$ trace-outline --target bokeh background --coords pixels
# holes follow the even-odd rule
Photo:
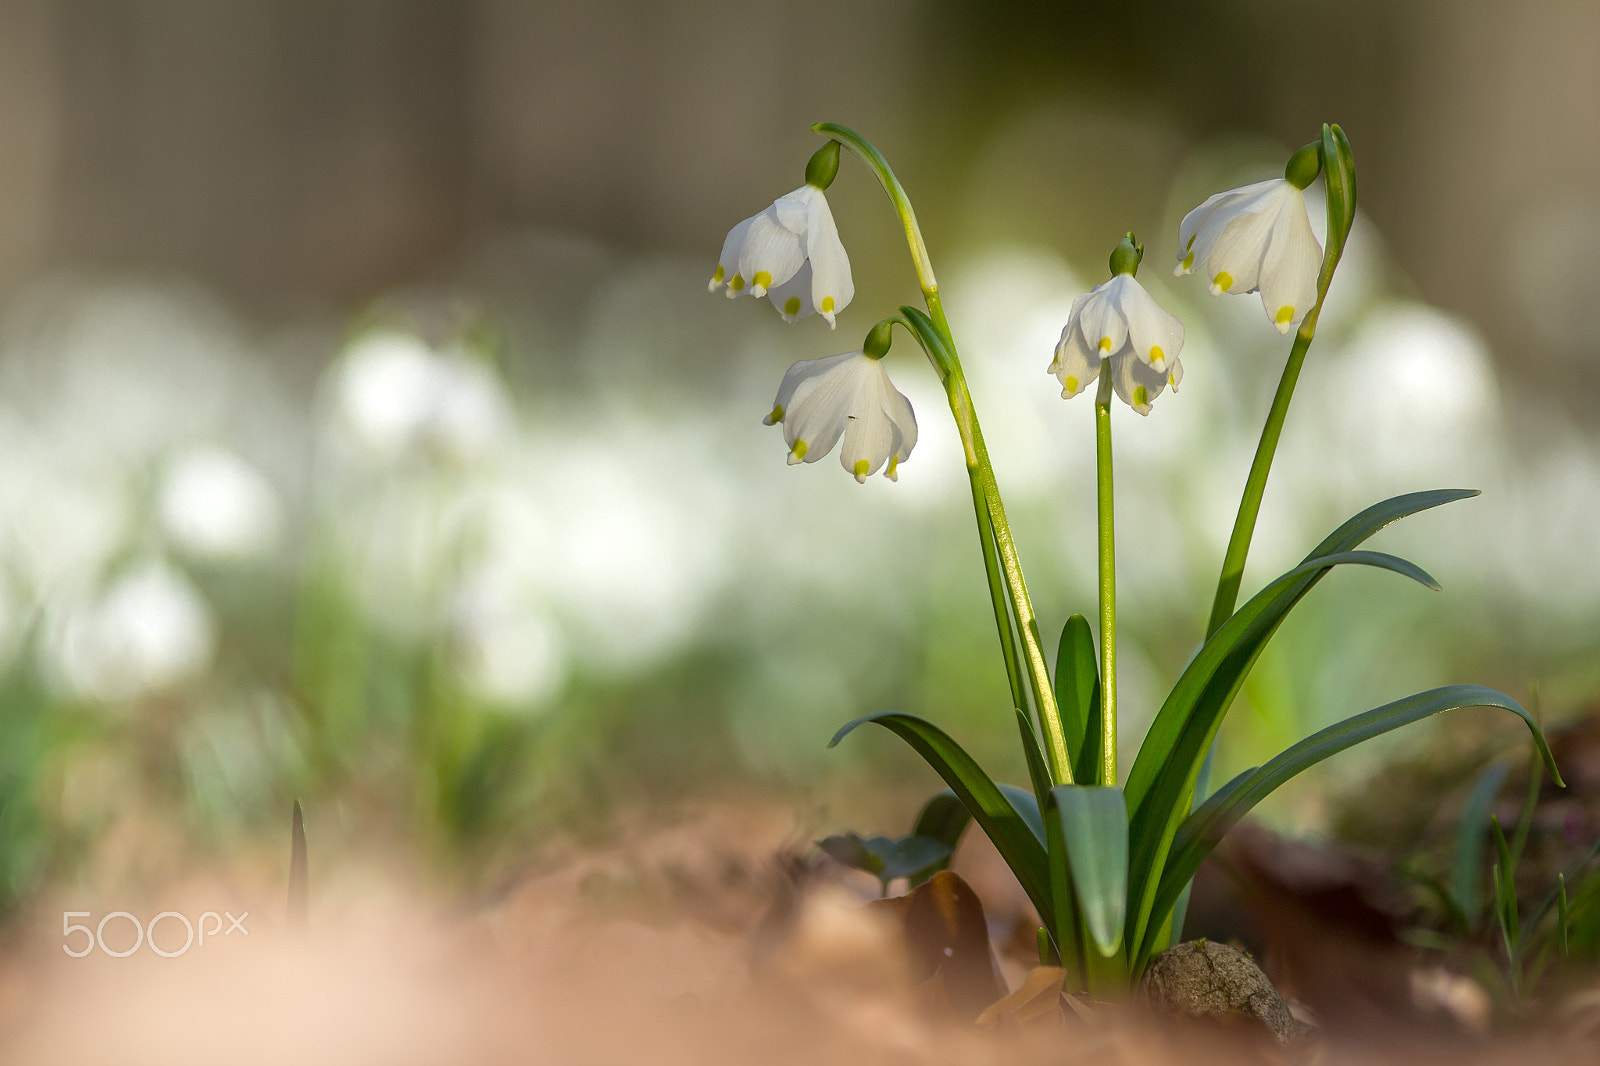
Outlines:
[[[851,124],[883,147],[918,205],[1047,632],[1095,606],[1090,401],[1063,402],[1045,368],[1073,295],[1103,279],[1105,254],[1131,228],[1150,249],[1143,279],[1188,325],[1185,384],[1145,419],[1117,410],[1126,766],[1140,731],[1198,641],[1245,469],[1286,349],[1253,298],[1216,299],[1167,275],[1181,214],[1213,191],[1270,176],[1328,120],[1343,124],[1357,151],[1362,212],[1298,393],[1255,543],[1247,590],[1297,558],[1343,517],[1396,492],[1459,484],[1485,493],[1380,536],[1443,581],[1438,595],[1381,574],[1335,574],[1308,600],[1262,660],[1223,734],[1222,769],[1244,767],[1327,722],[1437,683],[1494,683],[1556,720],[1589,709],[1600,690],[1600,279],[1591,264],[1600,239],[1600,10],[1585,2],[1045,3],[369,0],[0,1],[0,909],[53,883],[118,890],[259,844],[280,854],[291,799],[306,799],[318,861],[385,848],[472,884],[501,875],[553,837],[601,833],[619,815],[757,791],[791,798],[799,838],[844,827],[896,831],[936,780],[886,735],[824,748],[838,723],[891,706],[941,721],[1004,777],[1020,769],[954,434],[930,372],[910,351],[891,355],[891,373],[916,406],[923,437],[897,483],[854,484],[832,461],[786,469],[779,435],[759,422],[788,363],[847,350],[916,289],[895,219],[868,174],[847,157],[830,196],[859,288],[836,333],[814,318],[786,328],[766,304],[705,293],[726,229],[800,183],[819,119]],[[1359,781],[1384,751],[1364,747],[1264,809],[1279,824],[1317,831],[1331,793]]]

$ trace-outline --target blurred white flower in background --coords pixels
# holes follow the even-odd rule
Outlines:
[[[480,359],[459,351],[438,352],[410,333],[388,330],[364,334],[343,354],[333,379],[334,402],[342,427],[358,449],[380,460],[394,460],[413,448],[433,448],[450,457],[467,460],[481,458],[509,435],[513,422],[511,402],[495,373]]]
[[[209,664],[216,638],[210,611],[194,587],[180,572],[158,559],[139,565],[114,578],[104,589],[79,601],[54,604],[44,651],[47,665],[70,693],[109,702],[130,700],[197,676]]]
[[[233,452],[216,445],[198,445],[176,454],[166,465],[159,491],[158,508],[164,530],[179,547],[199,557],[222,561],[255,559],[270,553],[279,543],[282,510],[275,490],[265,478]]]

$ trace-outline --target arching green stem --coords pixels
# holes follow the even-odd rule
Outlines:
[[[908,196],[880,150],[855,131],[833,123],[817,123],[811,129],[836,140],[858,157],[877,177],[900,217],[928,312],[902,307],[901,311],[940,375],[962,441],[980,535],[984,543],[986,570],[990,575],[991,597],[998,600],[997,587],[1002,585],[1010,610],[995,613],[1002,647],[1020,648],[1022,669],[1044,739],[1047,758],[1055,784],[1072,783],[1071,764],[1046,659],[1014,540],[939,293],[930,258]],[[989,565],[991,539],[998,575]]]
[[[1252,537],[1270,471],[1287,413],[1331,280],[1343,252],[1353,222],[1356,199],[1355,169],[1349,143],[1339,126],[1323,124],[1321,157],[1327,204],[1327,241],[1317,287],[1317,301],[1298,329],[1274,398],[1249,472],[1225,556],[1206,633],[1208,640],[1234,612]]]
[[[1117,689],[1113,463],[1110,426],[1111,374],[1108,367],[1101,373],[1096,400],[1096,433],[1098,544],[1101,667],[1101,704],[1102,748],[1098,784],[1113,786],[1117,784]]]

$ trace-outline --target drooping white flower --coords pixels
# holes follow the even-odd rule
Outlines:
[[[878,359],[856,350],[820,359],[801,361],[790,367],[782,380],[771,412],[764,418],[764,425],[782,424],[789,450],[788,463],[813,462],[828,454],[841,437],[840,464],[861,483],[887,464],[885,475],[896,481],[898,465],[907,459],[917,440],[917,425],[909,401],[893,385]]]
[[[1209,280],[1211,294],[1259,292],[1267,315],[1282,335],[1301,322],[1315,303],[1322,248],[1311,228],[1301,187],[1280,177],[1214,195],[1186,215],[1180,226],[1180,250],[1174,274],[1180,276],[1198,268]]]
[[[1107,363],[1115,393],[1141,415],[1148,415],[1154,399],[1169,385],[1176,391],[1183,373],[1179,355],[1185,338],[1182,322],[1159,306],[1130,273],[1120,273],[1074,301],[1048,371],[1060,379],[1064,399],[1078,394],[1095,381]]]
[[[809,183],[778,199],[765,210],[740,222],[729,232],[708,288],[712,293],[725,285],[728,298],[746,291],[756,297],[767,296],[787,323],[818,312],[834,327],[836,314],[846,307],[855,295],[849,261],[822,189]]]

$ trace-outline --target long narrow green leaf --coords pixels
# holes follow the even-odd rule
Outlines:
[[[1101,763],[1103,736],[1100,719],[1100,686],[1096,645],[1087,620],[1082,615],[1073,614],[1064,627],[1059,641],[1055,680],[1056,698],[1073,764],[1074,780],[1080,784],[1096,780]]]
[[[1442,489],[1406,494],[1377,503],[1352,517],[1321,542],[1299,566],[1270,584],[1238,610],[1210,638],[1185,669],[1151,725],[1125,784],[1131,816],[1130,919],[1133,943],[1140,944],[1167,849],[1179,822],[1187,815],[1200,760],[1246,674],[1285,615],[1337,561],[1373,562],[1368,558],[1342,558],[1363,541],[1397,519],[1477,494],[1476,490]],[[1165,786],[1153,801],[1150,794],[1160,781]]]
[[[1161,870],[1178,824],[1187,816],[1199,768],[1223,718],[1250,669],[1285,616],[1330,568],[1343,564],[1367,565],[1398,572],[1436,590],[1434,579],[1413,564],[1388,554],[1365,551],[1343,551],[1307,560],[1274,581],[1244,605],[1208,640],[1182,675],[1153,722],[1131,770],[1126,787],[1131,816],[1130,942],[1142,945]]]
[[[1015,713],[1036,803],[1042,804],[1051,786],[1051,782],[1047,765],[1031,722],[1021,708],[1016,708]]]
[[[832,747],[862,724],[874,723],[885,727],[905,741],[938,773],[988,835],[1042,916],[1049,915],[1049,879],[1043,827],[1036,809],[1032,825],[1012,800],[1019,794],[1032,801],[1030,793],[997,785],[959,744],[934,725],[918,717],[900,712],[884,711],[860,717],[844,725],[828,744]]]
[[[1482,771],[1468,796],[1456,833],[1451,892],[1469,931],[1475,928],[1481,915],[1482,900],[1481,885],[1481,867],[1484,844],[1488,830],[1489,808],[1509,770],[1509,764],[1497,761]]]
[[[1071,874],[1071,885],[1090,938],[1102,957],[1111,958],[1121,949],[1127,906],[1128,847],[1127,809],[1123,791],[1119,787],[1064,785],[1051,789],[1051,809],[1046,818],[1047,829],[1053,829],[1052,819],[1059,825]]]
[[[1053,931],[1056,953],[1063,968],[1068,971],[1068,985],[1075,990],[1087,989],[1089,977],[1088,953],[1073,884],[1070,861],[1061,819],[1053,813],[1045,822],[1050,891],[1051,913],[1046,919],[1049,930]]]
[[[1477,489],[1436,489],[1404,494],[1390,498],[1363,510],[1341,525],[1307,555],[1307,559],[1352,549],[1385,527],[1402,518],[1448,503],[1474,497],[1481,493]]]
[[[1570,917],[1565,877],[1564,873],[1558,873],[1558,905],[1557,936],[1560,953],[1564,960],[1570,957],[1569,937]]]
[[[1467,707],[1503,708],[1519,716],[1529,728],[1547,770],[1558,784],[1561,780],[1548,744],[1533,717],[1507,694],[1483,686],[1453,685],[1423,692],[1352,717],[1323,730],[1290,747],[1263,766],[1237,776],[1183,822],[1174,838],[1154,902],[1153,913],[1159,914],[1172,905],[1204,859],[1228,831],[1262,799],[1301,772],[1342,751],[1374,737],[1440,712]]]

